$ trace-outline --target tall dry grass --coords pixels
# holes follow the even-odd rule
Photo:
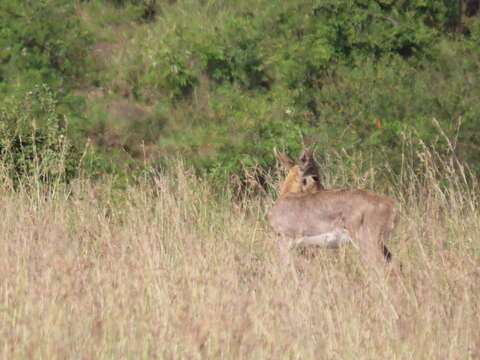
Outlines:
[[[0,188],[0,277],[0,354],[3,359],[137,359],[141,358],[190,359],[472,359],[480,357],[480,220],[477,184],[460,164],[440,158],[425,148],[418,158],[423,159],[423,171],[416,172],[406,165],[401,177],[388,188],[402,210],[403,216],[390,248],[403,264],[405,273],[399,278],[389,278],[368,269],[354,249],[322,250],[298,273],[284,268],[275,246],[275,238],[266,226],[265,214],[273,199],[259,196],[234,203],[227,192],[223,198],[179,163],[176,171],[140,185],[132,185],[123,192],[114,192],[108,182],[77,181],[68,193],[63,190],[12,190],[5,181]],[[372,168],[360,174],[359,169],[338,166],[324,177],[329,187],[346,185],[376,188],[377,169]]]

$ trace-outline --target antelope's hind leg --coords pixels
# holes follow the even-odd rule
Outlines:
[[[294,239],[279,236],[278,241],[278,249],[282,270],[285,274],[289,274],[289,279],[292,275],[294,279],[298,283],[300,277],[304,275],[313,259],[314,259],[318,249],[314,246],[297,246]]]

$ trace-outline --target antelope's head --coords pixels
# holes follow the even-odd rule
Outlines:
[[[323,189],[320,179],[318,165],[314,157],[313,150],[305,149],[300,154],[298,163],[296,163],[284,153],[275,151],[276,156],[282,166],[289,172],[280,187],[280,197],[291,192],[295,193],[302,192],[314,192]]]

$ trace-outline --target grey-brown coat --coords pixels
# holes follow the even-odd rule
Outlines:
[[[276,154],[280,161],[290,171],[281,187],[280,196],[271,209],[269,216],[269,223],[272,229],[292,246],[304,246],[337,247],[346,243],[352,243],[367,259],[376,261],[383,256],[387,261],[391,261],[391,254],[385,246],[398,221],[398,214],[393,201],[389,198],[367,190],[355,189],[343,189],[325,190],[320,182],[317,167],[311,151],[305,151],[301,154],[299,164],[296,164],[284,154]]]

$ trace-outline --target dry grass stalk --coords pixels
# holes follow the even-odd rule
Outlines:
[[[393,250],[404,264],[404,277],[393,283],[367,270],[356,252],[347,248],[339,256],[320,251],[296,282],[295,275],[283,268],[265,221],[266,201],[248,200],[240,207],[216,199],[209,185],[197,179],[180,164],[176,172],[156,179],[156,185],[135,185],[122,194],[112,192],[109,183],[77,182],[70,195],[46,193],[42,196],[33,196],[27,191],[15,191],[1,182],[0,300],[0,355],[6,359],[47,358],[105,359],[140,358],[332,359],[345,358],[368,359],[401,358],[473,359],[479,357],[480,277],[480,217],[478,207],[478,191],[463,184],[461,176],[446,176],[437,187],[435,177],[429,177],[426,184],[414,173],[404,175],[412,180],[394,195],[403,209],[403,216],[393,240]]]

